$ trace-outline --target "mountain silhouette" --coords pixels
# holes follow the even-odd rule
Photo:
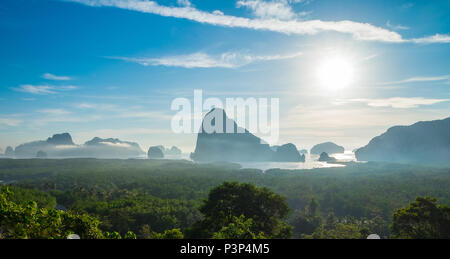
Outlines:
[[[204,117],[201,129],[198,135],[195,152],[191,154],[191,158],[195,161],[204,162],[220,161],[241,162],[265,162],[269,161],[288,162],[300,162],[304,161],[304,156],[300,155],[295,145],[291,144],[280,147],[275,151],[261,139],[251,133],[246,129],[239,127],[235,121],[227,117],[225,111],[221,109],[213,109]],[[216,129],[213,131],[208,128],[212,127]]]
[[[8,146],[5,151],[4,156],[7,157],[13,157],[14,155],[14,149],[10,146]]]
[[[68,133],[65,133],[61,134],[56,134],[49,138],[48,138],[46,142],[49,144],[56,145],[75,145],[70,134]]]
[[[15,150],[13,155],[17,158],[34,158],[38,152],[42,152],[41,154],[45,153],[48,158],[66,158],[81,157],[104,158],[133,158],[145,154],[137,143],[122,141],[118,139],[108,138],[110,139],[104,139],[96,137],[82,145],[76,145],[73,141],[71,136],[70,133],[56,134],[44,141],[35,141],[19,145]]]
[[[329,156],[326,152],[325,152],[321,153],[321,154],[318,160],[318,161],[323,162],[335,162],[338,160],[334,158]]]
[[[371,140],[367,146],[359,149],[355,152],[356,158],[360,161],[383,161],[388,162],[438,164],[450,164],[450,118],[442,120],[419,122],[409,126],[398,126],[390,128],[387,132]]]
[[[325,142],[327,143],[322,143],[314,146],[311,150],[311,154],[316,154],[318,155],[324,153],[330,154],[343,153],[345,152],[345,148],[334,143],[330,142]]]
[[[153,146],[155,147],[150,147],[148,153],[148,158],[151,159],[162,159],[164,158],[164,154],[162,148],[158,146]]]

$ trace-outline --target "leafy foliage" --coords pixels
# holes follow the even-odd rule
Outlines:
[[[184,236],[180,229],[173,229],[171,230],[167,230],[163,232],[165,233],[160,234],[156,233],[155,235],[154,233],[154,238],[157,239],[172,239],[170,240],[179,239],[183,239],[184,237]]]
[[[26,189],[13,186],[6,187],[0,185],[0,193],[6,193],[8,188],[10,192],[9,195],[9,200],[15,203],[22,204],[29,202],[27,201],[32,201],[36,202],[39,207],[50,209],[54,209],[56,206],[56,198],[50,194],[34,189]]]
[[[245,218],[253,220],[250,228],[252,233],[262,233],[269,238],[290,238],[292,229],[280,220],[288,218],[289,208],[284,198],[281,196],[272,192],[266,188],[259,188],[252,184],[243,184],[226,182],[221,185],[212,189],[207,199],[200,209],[204,217],[203,221],[199,222],[195,228],[203,230],[200,236],[193,235],[194,238],[205,237],[209,238],[216,232],[220,232],[225,227],[235,228],[236,221],[236,217],[244,216]],[[248,226],[249,222],[243,223],[245,222],[237,222],[242,227]]]
[[[319,209],[319,205],[315,199],[313,198],[306,208],[304,212],[302,211],[296,211],[294,216],[291,222],[294,228],[294,233],[296,233],[296,237],[300,237],[305,234],[309,235],[313,233],[321,224],[322,220]]]
[[[102,232],[98,229],[99,221],[87,215],[79,215],[52,209],[38,208],[37,203],[31,202],[25,205],[19,205],[7,199],[12,193],[5,187],[0,194],[0,226],[2,238],[25,239],[65,239],[71,234],[77,233],[82,239],[92,239],[103,238]]]
[[[203,205],[202,200],[207,199],[211,189],[225,182],[251,183],[261,188],[266,188],[286,198],[287,205],[295,212],[279,221],[283,224],[287,220],[293,227],[293,236],[297,238],[312,234],[319,229],[329,230],[339,223],[346,225],[353,224],[360,230],[367,229],[384,237],[390,237],[393,212],[406,206],[418,196],[434,196],[443,204],[450,205],[450,168],[415,165],[405,165],[381,163],[350,163],[344,168],[330,168],[307,170],[285,170],[275,169],[264,172],[251,169],[240,169],[239,165],[227,163],[203,164],[196,164],[186,161],[142,160],[107,160],[85,159],[49,160],[0,160],[0,181],[10,186],[14,193],[10,200],[19,205],[27,205],[29,200],[35,201],[39,208],[53,209],[55,206],[64,207],[71,213],[78,215],[88,214],[100,220],[99,228],[103,231],[115,232],[124,237],[129,230],[137,234],[137,238],[156,238],[156,233],[163,233],[167,230],[178,229],[188,237],[193,236],[192,231],[197,231],[194,236],[210,237],[233,222],[233,216],[215,228],[202,232],[200,228],[195,228],[202,219],[202,215],[198,209]],[[311,209],[310,203],[313,198],[318,205],[316,209]],[[245,221],[252,219],[248,214],[244,214]],[[236,212],[235,217],[239,217],[243,214]],[[331,220],[334,224],[328,224],[329,215]]]
[[[303,238],[308,239],[363,239],[368,236],[367,231],[363,231],[359,229],[357,225],[338,223],[332,228],[328,229],[321,227],[317,229],[310,235],[304,235]],[[362,232],[366,233],[364,236]]]
[[[409,207],[400,209],[395,212],[393,217],[392,232],[394,238],[409,239],[450,239],[450,207],[448,206],[437,204],[437,199],[429,197],[418,197],[415,202],[411,203]]]
[[[244,214],[239,217],[233,216],[232,219],[228,225],[223,227],[218,232],[214,233],[212,238],[215,239],[264,239],[264,234],[261,232],[256,235],[256,234],[252,232],[252,228],[254,224],[253,219],[245,219]]]

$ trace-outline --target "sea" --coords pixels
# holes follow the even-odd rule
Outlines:
[[[319,155],[309,154],[305,155],[306,160],[304,163],[298,162],[258,162],[240,163],[243,169],[257,169],[265,171],[271,169],[275,169],[298,170],[305,169],[326,168],[330,168],[345,167],[345,164],[333,163],[322,162],[316,161],[319,159]],[[346,151],[345,153],[339,154],[331,154],[330,157],[334,157],[338,162],[353,162],[357,161],[355,155],[352,151]]]

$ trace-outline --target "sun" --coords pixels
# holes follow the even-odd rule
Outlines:
[[[319,66],[317,70],[317,75],[319,83],[324,87],[331,90],[340,90],[347,87],[353,83],[354,79],[354,68],[352,63],[348,59],[341,57],[337,56],[328,58],[322,62]]]

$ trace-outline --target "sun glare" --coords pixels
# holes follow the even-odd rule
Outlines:
[[[322,86],[332,90],[338,90],[350,86],[354,79],[354,72],[353,65],[349,61],[344,58],[340,57],[333,57],[324,61],[318,68],[317,74],[319,81]]]

